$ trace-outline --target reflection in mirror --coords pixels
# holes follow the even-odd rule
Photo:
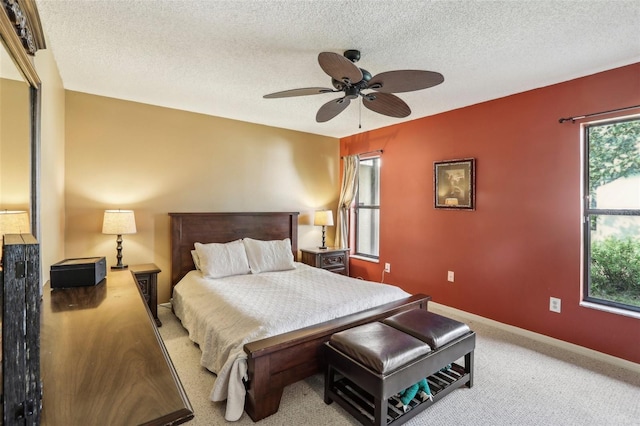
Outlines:
[[[0,52],[0,210],[11,210],[30,211],[30,178],[31,174],[30,141],[29,87],[3,46],[0,46],[2,48]]]
[[[34,0],[1,0],[0,5],[0,113],[0,211],[21,211],[20,216],[29,211],[31,235],[5,237],[11,242],[4,245],[2,256],[5,261],[0,271],[1,339],[0,411],[2,424],[40,424],[40,410],[43,392],[40,379],[40,302],[41,292],[39,244],[36,239],[39,233],[40,112],[41,108],[40,90],[41,82],[36,72],[32,56],[40,49],[45,48],[44,38],[36,5]],[[13,214],[5,213],[5,219]]]

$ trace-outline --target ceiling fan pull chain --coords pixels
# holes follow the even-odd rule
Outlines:
[[[362,105],[363,99],[362,99],[359,105],[359,129],[361,129],[361,119]]]

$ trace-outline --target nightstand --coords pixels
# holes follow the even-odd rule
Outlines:
[[[302,263],[319,268],[325,269],[337,273],[349,276],[349,249],[333,248],[330,247],[326,249],[312,248],[314,249],[301,249],[302,259],[301,258]]]
[[[150,264],[130,265],[129,268],[136,280],[144,298],[149,308],[157,326],[160,327],[162,324],[157,315],[157,276],[161,271],[154,263],[148,263]]]

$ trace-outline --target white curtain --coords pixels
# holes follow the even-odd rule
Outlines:
[[[338,219],[334,245],[339,248],[348,248],[349,240],[349,211],[352,204],[357,193],[358,187],[359,156],[357,155],[343,157],[343,177],[337,215]]]

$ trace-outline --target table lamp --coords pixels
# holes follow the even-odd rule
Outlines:
[[[30,223],[29,216],[27,211],[16,211],[4,210],[0,212],[0,239],[6,234],[17,234],[30,233]],[[2,262],[3,248],[3,241],[0,240],[0,266]]]
[[[321,249],[327,249],[325,242],[326,230],[326,226],[334,226],[332,211],[330,210],[321,210],[315,212],[314,221],[314,225],[318,226],[322,226],[322,246],[318,247]]]
[[[134,212],[133,210],[105,210],[104,215],[102,233],[104,234],[117,235],[117,264],[111,267],[111,269],[125,269],[129,266],[122,263],[122,235],[127,234],[134,234],[137,232],[136,228]]]
[[[15,211],[5,210],[0,212],[0,235],[11,234],[17,234],[30,233],[30,225],[28,213],[27,211]]]

